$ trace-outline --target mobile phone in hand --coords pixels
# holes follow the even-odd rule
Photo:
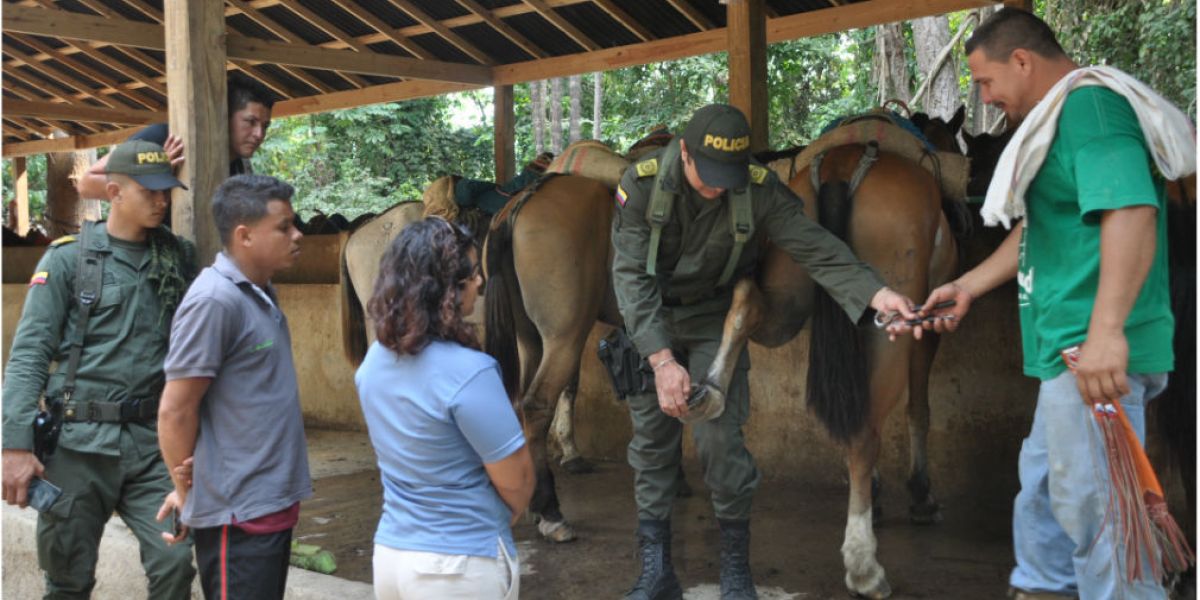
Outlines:
[[[34,477],[30,482],[27,493],[29,506],[40,512],[47,512],[54,504],[62,494],[62,490],[58,487],[43,479]]]
[[[177,539],[182,534],[184,525],[181,520],[178,509],[172,509],[171,515],[172,529],[172,533]]]

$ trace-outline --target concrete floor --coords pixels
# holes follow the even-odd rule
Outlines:
[[[945,522],[928,528],[908,524],[907,497],[901,482],[885,482],[884,518],[877,530],[880,556],[897,599],[1003,598],[1011,562],[1009,524],[1011,499],[968,497],[943,499]],[[639,568],[633,534],[636,524],[631,471],[624,463],[600,463],[594,473],[576,476],[558,474],[563,511],[576,526],[580,540],[559,546],[540,539],[531,523],[521,523],[516,531],[522,562],[522,599],[619,598],[631,584]],[[753,521],[752,568],[762,598],[815,600],[846,597],[840,548],[845,520],[845,487],[813,487],[768,477],[756,496]],[[363,434],[309,430],[309,441],[316,496],[304,504],[296,538],[331,549],[339,561],[338,577],[362,581],[370,581],[371,540],[380,509],[380,489],[369,443]],[[675,564],[689,600],[717,598],[719,536],[698,472],[689,472],[689,480],[697,490],[695,497],[678,500],[675,509]]]

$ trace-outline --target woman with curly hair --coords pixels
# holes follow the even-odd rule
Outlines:
[[[532,462],[518,420],[506,394],[495,359],[480,351],[474,326],[464,320],[473,310],[482,282],[478,250],[468,231],[435,216],[406,226],[384,255],[368,311],[376,326],[377,338],[354,377],[381,473],[384,507],[376,533],[373,562],[375,595],[380,599],[433,598],[516,599],[519,589],[518,560],[510,526],[528,507],[534,485]]]

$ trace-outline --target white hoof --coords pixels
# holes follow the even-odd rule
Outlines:
[[[574,530],[565,520],[553,522],[543,519],[538,524],[538,532],[546,539],[558,543],[563,543],[576,540],[577,536]]]

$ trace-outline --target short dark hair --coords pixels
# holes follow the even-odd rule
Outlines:
[[[274,177],[262,175],[238,175],[228,179],[219,186],[213,197],[212,210],[214,221],[223,245],[228,246],[233,231],[239,225],[256,223],[266,215],[269,202],[276,200],[290,202],[295,189],[291,185]]]
[[[1045,58],[1060,58],[1066,56],[1053,31],[1045,22],[1031,13],[1019,9],[1006,7],[992,15],[976,28],[965,45],[966,54],[970,55],[977,48],[982,49],[987,59],[995,61],[1006,61],[1017,48],[1026,49]]]
[[[367,305],[367,312],[375,323],[377,339],[381,345],[401,355],[416,355],[435,339],[454,342],[473,349],[480,349],[474,325],[467,322],[461,314],[463,283],[474,275],[469,250],[477,247],[471,233],[461,226],[437,217],[430,217],[407,225],[391,244],[383,256],[372,296]]]
[[[273,108],[275,101],[273,93],[263,85],[257,81],[239,73],[234,72],[229,75],[227,81],[227,98],[228,110],[230,115],[242,109],[248,104],[253,102],[262,104],[269,110]]]

